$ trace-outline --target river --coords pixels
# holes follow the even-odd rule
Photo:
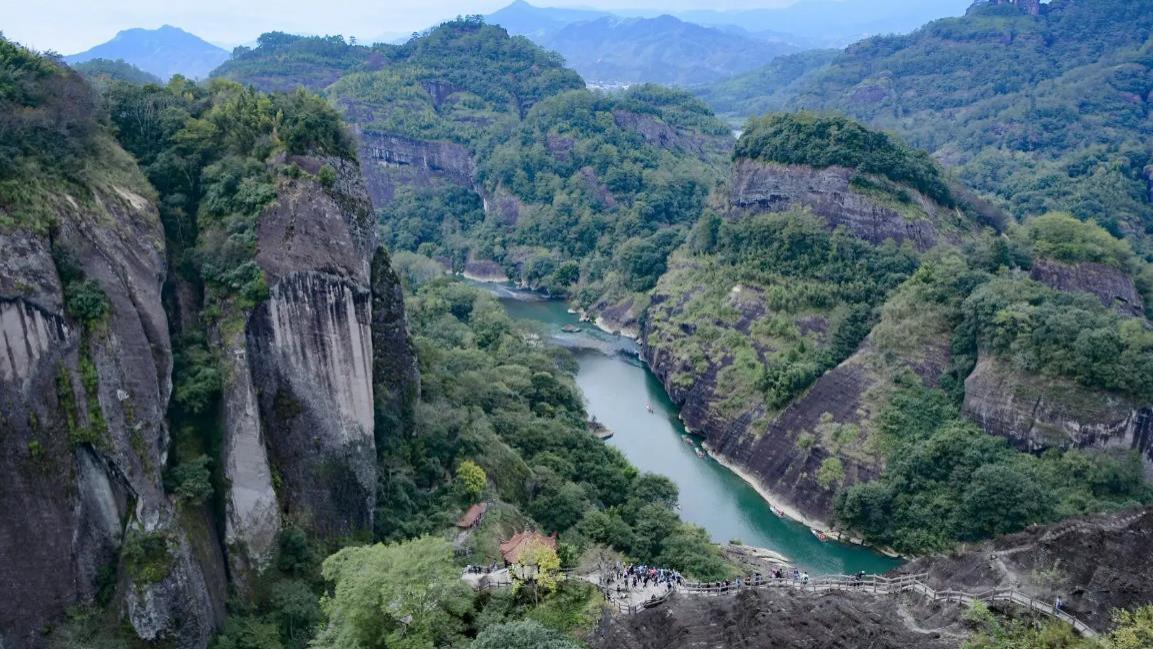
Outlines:
[[[635,352],[634,342],[603,333],[568,312],[566,304],[488,284],[514,318],[543,324],[552,343],[572,348],[580,366],[576,381],[584,396],[589,414],[607,426],[615,435],[607,442],[620,450],[637,468],[669,477],[678,485],[681,518],[704,528],[718,544],[735,539],[745,544],[770,549],[784,554],[798,566],[816,574],[880,573],[897,566],[900,562],[861,546],[818,540],[805,525],[777,517],[755,489],[713,459],[697,457],[697,440],[690,440],[660,382],[639,359],[622,352]],[[580,333],[565,333],[560,329],[566,325],[581,327]]]

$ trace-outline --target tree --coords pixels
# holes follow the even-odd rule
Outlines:
[[[511,571],[516,581],[513,588],[519,589],[528,584],[532,584],[534,593],[538,599],[542,592],[546,594],[552,591],[557,587],[560,577],[560,559],[555,549],[541,542],[531,542],[522,552],[517,563],[513,566]]]
[[[1153,605],[1148,605],[1132,611],[1121,610],[1115,611],[1114,620],[1116,627],[1109,635],[1106,641],[1107,649],[1140,649],[1153,647]]]
[[[401,647],[423,647],[453,644],[463,628],[461,619],[471,604],[471,591],[460,579],[452,560],[452,547],[446,540],[429,536],[398,544],[362,546],[346,548],[328,557],[322,565],[322,577],[332,585],[330,594],[322,598],[321,605],[328,622],[312,645],[318,649],[379,649]]]
[[[480,633],[472,645],[472,649],[579,649],[582,645],[560,633],[547,628],[534,620],[524,620],[492,626]]]
[[[487,485],[487,474],[478,464],[471,460],[463,460],[457,470],[457,479],[460,492],[465,501],[470,503],[475,502],[481,497]]]

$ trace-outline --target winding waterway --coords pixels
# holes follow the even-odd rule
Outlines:
[[[572,348],[580,365],[576,380],[584,395],[589,414],[607,426],[615,435],[606,442],[618,448],[638,469],[667,476],[677,484],[680,492],[680,513],[683,519],[705,528],[715,542],[726,543],[736,538],[744,544],[767,548],[782,553],[799,566],[815,574],[868,572],[879,573],[899,565],[897,561],[864,547],[818,540],[805,525],[778,518],[756,491],[741,478],[711,458],[697,456],[697,442],[690,439],[677,416],[677,408],[670,401],[661,384],[642,362],[624,352],[636,352],[632,341],[603,333],[580,321],[560,302],[489,285],[514,318],[542,323],[553,343]],[[579,332],[567,333],[560,329],[565,326],[582,328]]]

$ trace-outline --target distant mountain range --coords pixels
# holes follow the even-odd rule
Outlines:
[[[130,29],[119,32],[113,39],[86,51],[64,57],[66,63],[75,64],[96,59],[121,60],[164,80],[178,74],[195,79],[206,78],[210,72],[229,58],[229,52],[179,28],[167,25],[155,29]]]
[[[873,35],[909,32],[936,18],[962,15],[974,0],[803,0],[787,7],[738,11],[696,10],[667,13],[683,21],[773,43],[788,43],[803,49],[823,47],[843,47],[862,38]],[[522,0],[517,0],[510,5],[486,17],[489,22],[501,25],[512,33],[526,36],[541,43],[566,25],[609,17],[628,18],[654,18],[663,13],[645,10],[622,10],[611,12],[588,9],[537,7]]]
[[[666,14],[654,17],[625,17],[593,10],[540,8],[519,0],[511,5],[487,17],[487,22],[502,26],[512,34],[525,36],[542,46],[560,53],[571,67],[592,84],[637,83],[648,82],[672,85],[690,85],[713,82],[763,65],[780,55],[804,49],[781,35],[757,35],[732,26],[721,28],[697,25]]]

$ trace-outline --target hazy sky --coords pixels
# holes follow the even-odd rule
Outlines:
[[[66,54],[78,52],[108,40],[121,30],[132,27],[154,28],[164,24],[175,25],[215,43],[234,44],[249,42],[261,33],[276,30],[298,33],[354,35],[362,39],[393,33],[403,34],[422,29],[460,14],[487,14],[509,4],[512,0],[0,0],[0,29],[8,38],[40,50],[54,50]],[[732,9],[765,8],[793,4],[794,0],[531,0],[532,4],[543,6],[582,6],[609,9],[657,9],[671,11],[694,8]]]

